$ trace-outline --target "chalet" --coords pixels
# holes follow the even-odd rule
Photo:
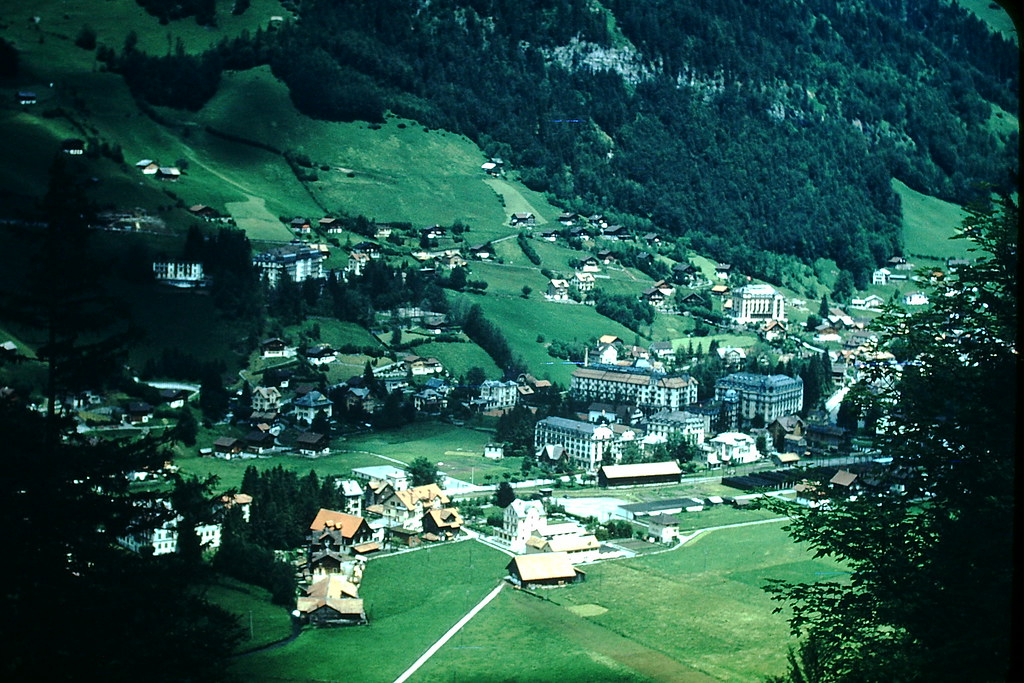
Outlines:
[[[674,349],[672,341],[659,341],[657,342],[652,342],[648,348],[649,353],[656,358],[664,360],[664,359],[671,358],[674,354]]]
[[[155,175],[159,172],[160,166],[155,162],[151,161],[145,165],[140,167],[140,172],[144,175]]]
[[[451,501],[437,484],[429,484],[402,490],[391,490],[381,502],[383,515],[388,526],[400,526],[408,529],[421,530],[424,514],[431,509],[438,510],[445,508]]]
[[[140,401],[134,401],[129,403],[125,411],[125,416],[128,422],[134,424],[143,424],[148,423],[153,416],[153,407],[148,403]]]
[[[541,553],[545,554],[556,553],[565,553],[573,564],[595,560],[600,555],[600,544],[594,535],[575,532],[566,534],[557,534],[547,538],[538,535],[534,531],[534,535],[527,539],[526,546],[526,554]],[[545,527],[540,531],[545,532],[550,531],[551,527]]]
[[[525,212],[512,213],[510,220],[510,225],[514,227],[521,226],[531,226],[536,224],[536,218],[533,213]]]
[[[318,226],[328,235],[344,233],[344,226],[341,220],[331,217],[325,217],[318,220]]]
[[[330,439],[326,435],[313,432],[305,432],[299,435],[296,444],[296,448],[300,454],[311,457],[328,454],[331,450],[329,445]]]
[[[156,174],[157,178],[161,180],[171,181],[173,182],[179,180],[182,174],[179,168],[172,166],[167,166],[165,167],[159,167]]]
[[[275,446],[275,436],[267,430],[256,428],[248,433],[244,438],[245,448],[245,452],[256,455],[262,454]]]
[[[903,303],[908,306],[918,306],[927,305],[929,301],[927,295],[921,292],[911,292],[903,297]]]
[[[439,225],[434,225],[420,230],[419,232],[421,239],[434,240],[447,237],[447,230]]]
[[[686,262],[675,264],[672,269],[673,279],[678,283],[683,284],[687,284],[693,281],[699,273],[698,269],[691,263]]]
[[[239,439],[231,437],[218,437],[214,443],[214,453],[217,457],[221,457],[225,459],[230,459],[240,454],[243,449],[243,444]]]
[[[656,309],[663,309],[666,305],[666,298],[660,289],[653,287],[644,290],[640,296],[640,300],[648,304]]]
[[[563,279],[553,279],[549,281],[545,296],[546,299],[552,301],[567,301],[569,298],[569,282]]]
[[[316,345],[306,349],[303,354],[308,362],[312,365],[319,366],[337,361],[337,355],[335,350],[328,346],[324,345]]]
[[[310,526],[307,538],[308,556],[312,557],[318,553],[326,551],[338,552],[346,550],[355,544],[372,540],[373,532],[366,520],[361,517],[327,509],[321,507]]]
[[[859,487],[858,475],[852,472],[841,469],[830,479],[829,484],[833,492],[845,496],[853,495]]]
[[[773,320],[768,320],[758,330],[759,334],[768,342],[787,338],[787,327],[785,321]]]
[[[182,389],[163,389],[159,391],[159,396],[163,404],[172,409],[178,409],[183,408],[191,395],[189,391]]]
[[[497,176],[501,174],[501,169],[500,165],[493,161],[489,161],[481,164],[481,170],[488,174],[493,176]]]
[[[837,450],[843,443],[845,438],[846,430],[840,427],[828,425],[810,425],[806,428],[805,437],[809,446],[821,448],[829,450]]]
[[[188,208],[189,213],[196,217],[206,221],[216,221],[223,217],[221,215],[215,208],[200,204],[192,206]]]
[[[456,508],[429,509],[423,516],[421,521],[424,540],[450,540],[458,536],[461,532],[463,521]]]
[[[317,415],[322,412],[329,418],[333,415],[333,403],[319,391],[313,390],[298,398],[293,401],[293,408],[296,419],[304,421],[308,424],[312,424]]]
[[[414,355],[408,355],[401,359],[410,373],[414,376],[418,376],[440,374],[444,372],[444,367],[438,359],[432,357],[425,358]]]
[[[593,274],[589,272],[576,271],[569,283],[581,293],[587,293],[593,290],[596,282],[596,280]]]
[[[598,470],[598,485],[605,488],[619,486],[632,486],[666,484],[678,484],[681,479],[682,473],[676,461],[666,461],[664,462],[620,465],[603,465]]]
[[[585,572],[573,566],[567,554],[555,552],[525,555],[515,557],[507,564],[508,578],[512,584],[521,588],[529,588],[535,586],[560,586],[585,580]]]
[[[571,239],[588,240],[591,236],[590,232],[585,228],[581,226],[574,226],[576,227],[571,227],[568,233],[568,238]]]
[[[285,357],[288,355],[287,350],[287,344],[283,339],[277,338],[270,338],[263,340],[260,344],[261,356],[264,358]]]
[[[504,458],[504,444],[499,442],[490,442],[485,444],[483,453],[484,457],[493,460],[500,460]]]
[[[883,298],[875,294],[871,294],[863,298],[857,298],[851,299],[851,307],[869,309],[876,309],[880,308],[884,305],[885,301]]]
[[[296,611],[311,625],[317,627],[326,627],[365,624],[367,620],[363,600],[349,595],[352,584],[339,574],[332,574],[319,579],[306,590],[306,596],[298,598]]]
[[[559,237],[559,231],[551,229],[553,230],[545,230],[540,233],[540,238],[547,241],[552,242],[556,242]]]
[[[781,467],[794,467],[800,464],[800,457],[797,453],[789,452],[777,453],[772,456],[772,459],[775,464]]]
[[[651,246],[655,246],[661,243],[663,241],[658,234],[653,232],[649,232],[644,234],[642,238],[644,242]]]
[[[613,225],[602,230],[603,237],[610,240],[631,240],[632,236],[628,230],[628,229],[620,225]]]
[[[374,260],[381,258],[382,252],[380,245],[367,241],[362,241],[352,247],[352,254],[361,253]]]
[[[615,254],[609,250],[599,250],[595,255],[600,262],[606,265],[613,265],[618,263],[618,260]]]
[[[486,260],[491,259],[494,255],[494,250],[490,242],[473,246],[472,245],[469,249],[470,254],[475,258],[482,260]]]
[[[558,218],[558,222],[565,226],[569,226],[574,224],[578,217],[578,214],[574,212],[562,212]]]
[[[594,256],[589,256],[581,262],[581,271],[588,273],[600,272],[601,262]]]
[[[733,269],[731,264],[725,263],[716,263],[715,268],[715,272],[717,277],[726,281],[732,273]]]
[[[300,235],[308,235],[311,231],[311,222],[309,219],[302,217],[295,217],[288,223],[291,230]]]

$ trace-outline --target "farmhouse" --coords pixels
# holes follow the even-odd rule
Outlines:
[[[351,595],[352,584],[342,575],[332,574],[316,581],[306,591],[306,596],[298,598],[297,610],[311,625],[319,627],[365,624],[367,620],[363,600]]]
[[[664,462],[630,464],[620,465],[605,465],[598,469],[598,485],[602,487],[649,485],[679,483],[682,473],[678,465],[674,460]]]
[[[554,552],[518,556],[512,559],[506,567],[509,573],[508,578],[513,585],[523,588],[529,588],[535,586],[560,586],[585,580],[585,573],[573,566],[567,554]]]
[[[348,549],[353,545],[372,540],[372,530],[364,518],[332,510],[321,508],[310,525],[307,540],[308,557],[311,558],[321,552],[340,552]]]

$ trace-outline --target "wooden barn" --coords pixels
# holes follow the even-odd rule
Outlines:
[[[551,552],[518,556],[513,558],[506,567],[511,582],[518,587],[545,586],[560,586],[585,580],[585,573],[572,565],[568,554],[561,552]]]

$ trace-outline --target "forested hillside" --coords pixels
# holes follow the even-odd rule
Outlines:
[[[221,71],[268,64],[288,86],[295,104],[308,115],[335,120],[379,120],[386,111],[468,135],[490,154],[510,161],[530,187],[550,192],[573,211],[610,213],[625,224],[687,237],[692,247],[775,282],[785,282],[794,262],[831,257],[863,287],[872,268],[901,249],[900,203],[889,182],[893,176],[916,190],[962,204],[987,198],[989,188],[1006,192],[1016,188],[1016,131],[1001,134],[991,119],[1017,115],[1018,48],[958,5],[945,0],[853,0],[780,0],[754,3],[741,0],[562,0],[553,3],[500,0],[353,0],[311,1],[294,6],[294,20],[223,44],[173,80],[146,77],[186,58],[181,54],[147,59],[130,49],[104,56],[150,102],[199,107]]]

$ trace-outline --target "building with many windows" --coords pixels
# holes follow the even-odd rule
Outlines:
[[[154,261],[152,266],[155,279],[160,283],[182,288],[193,288],[200,287],[205,284],[203,263],[199,262],[169,261]]]
[[[548,446],[562,446],[561,454],[567,459],[569,467],[594,472],[605,462],[615,462],[612,453],[616,435],[612,428],[606,425],[600,425],[558,417],[549,417],[537,422],[535,426],[535,446],[542,454]]]
[[[799,412],[803,404],[803,380],[779,374],[773,375],[762,375],[742,372],[731,374],[717,381],[715,387],[716,400],[725,400],[727,396],[734,401],[738,399],[737,416],[740,421],[747,422],[760,415],[766,425],[779,418]],[[729,394],[730,390],[735,392],[735,399]]]
[[[699,444],[704,442],[706,434],[706,423],[703,416],[694,412],[684,411],[673,411],[665,410],[651,415],[644,424],[647,436],[661,436],[667,439],[672,435],[678,434],[691,443]]]
[[[324,277],[322,261],[324,257],[323,253],[318,249],[301,243],[290,243],[253,256],[253,264],[260,272],[261,276],[265,278],[271,287],[275,286],[285,274],[294,282],[302,282],[308,279],[318,279]]]
[[[740,323],[761,322],[771,320],[786,321],[785,297],[768,284],[749,284],[735,290],[733,294],[732,313],[736,321]]]
[[[630,367],[596,364],[579,368],[573,372],[570,393],[572,399],[589,403],[632,404],[647,414],[663,410],[680,410],[697,401],[697,380],[685,374],[668,374],[649,368]]]

